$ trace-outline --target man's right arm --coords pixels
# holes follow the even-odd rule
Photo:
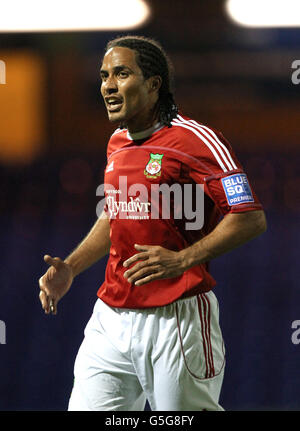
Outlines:
[[[73,276],[74,277],[87,269],[103,257],[109,253],[110,245],[110,229],[109,220],[104,211],[103,212],[96,222],[89,233],[77,247],[64,261],[67,264],[72,268]]]
[[[110,229],[109,220],[104,212],[103,212],[87,235],[71,254],[64,260],[57,257],[53,258],[45,254],[44,259],[49,266],[45,274],[39,279],[40,293],[39,297],[42,307],[47,315],[50,311],[55,315],[57,311],[57,303],[69,290],[75,277],[98,261],[103,257],[109,253],[110,245]]]

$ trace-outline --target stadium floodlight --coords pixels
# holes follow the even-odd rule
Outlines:
[[[150,8],[144,0],[40,0],[8,0],[0,2],[0,32],[31,32],[88,31],[129,30],[139,27],[147,21],[150,16]]]
[[[226,0],[225,7],[226,11],[231,19],[236,23],[242,26],[258,28],[269,27],[300,27],[300,0]]]

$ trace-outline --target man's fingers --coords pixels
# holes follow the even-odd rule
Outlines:
[[[57,257],[53,258],[51,256],[47,255],[44,256],[44,261],[49,265],[54,267],[55,269],[59,269],[63,263],[61,259]]]
[[[143,267],[137,271],[132,273],[126,277],[128,282],[131,283],[137,284],[137,280],[138,281],[146,276],[154,275],[154,274],[158,273],[158,272],[160,268],[159,266],[145,266],[147,267]]]
[[[49,312],[49,302],[48,298],[49,298],[45,291],[41,290],[39,294],[39,297],[42,307],[47,315]]]
[[[145,252],[146,253],[142,253],[142,252],[134,255],[125,261],[123,264],[124,267],[128,267],[129,266],[135,262],[139,260],[145,260],[149,258],[149,254]]]
[[[144,260],[148,259],[151,253],[151,250],[153,253],[153,249],[157,247],[158,246],[154,246],[144,245],[134,244],[134,248],[141,252],[134,255],[125,261],[123,264],[124,267],[128,267],[129,266],[133,263],[139,260]]]
[[[139,280],[138,280],[134,283],[136,286],[140,286],[150,282],[161,278],[162,274],[160,273],[154,273],[156,274],[151,274]]]
[[[148,251],[149,249],[150,248],[154,246],[144,245],[134,244],[134,248],[137,250],[142,251]]]
[[[49,304],[50,312],[55,315],[57,314],[57,303],[54,299],[50,299]]]
[[[48,280],[51,269],[49,273],[50,267],[46,273],[39,279],[39,283],[40,291],[39,296],[42,307],[46,314],[52,313],[53,314],[57,314],[57,305],[58,299],[56,294],[53,296],[54,293],[52,288],[49,290]],[[44,260],[49,266],[53,266],[58,271],[64,263],[61,259],[57,257],[53,258],[49,255],[45,255]]]
[[[134,274],[134,276],[142,270],[142,271],[146,269],[147,270],[151,270],[152,266],[153,268],[154,263],[151,264],[149,260],[145,260],[141,261],[132,266],[131,268],[124,272],[124,277],[128,279],[132,277]]]
[[[46,314],[52,313],[53,314],[57,314],[57,301],[53,298],[50,297],[45,291],[41,290],[39,294],[39,297],[42,307],[44,310]]]
[[[39,286],[42,292],[43,290],[44,292],[48,297],[50,294],[50,293],[47,287],[47,282],[46,284],[45,276],[41,276],[43,277],[40,277],[39,282]]]
[[[45,292],[41,290],[39,294],[39,297],[41,304],[43,307],[44,309],[45,304],[46,306],[47,296]]]

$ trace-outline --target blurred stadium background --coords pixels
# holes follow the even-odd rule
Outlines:
[[[265,208],[268,221],[268,231],[261,237],[214,262],[211,270],[218,283],[215,291],[220,303],[220,318],[226,345],[227,363],[221,401],[226,410],[300,410],[300,346],[292,342],[292,322],[300,319],[299,266],[299,240],[300,86],[292,83],[292,62],[300,57],[300,28],[284,28],[256,29],[237,26],[227,18],[222,0],[207,1],[152,0],[147,2],[152,10],[151,19],[143,26],[132,31],[0,34],[0,58],[6,64],[6,84],[0,86],[0,235],[2,256],[0,262],[0,319],[6,324],[6,344],[0,344],[0,410],[66,410],[73,379],[73,362],[83,336],[83,330],[92,310],[98,288],[104,277],[105,260],[77,278],[70,293],[60,302],[57,317],[45,316],[40,307],[38,296],[38,280],[47,268],[42,259],[44,254],[65,257],[78,243],[96,220],[96,187],[103,182],[106,142],[114,128],[108,122],[100,94],[99,70],[103,50],[108,40],[120,34],[141,34],[158,39],[169,54],[176,71],[176,99],[183,113],[222,131],[232,144]]]

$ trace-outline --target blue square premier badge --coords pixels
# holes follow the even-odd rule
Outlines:
[[[236,205],[244,203],[254,202],[254,199],[252,193],[246,174],[241,173],[239,174],[235,174],[221,179],[224,190],[226,195],[227,201],[230,206]]]

